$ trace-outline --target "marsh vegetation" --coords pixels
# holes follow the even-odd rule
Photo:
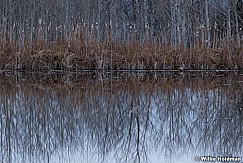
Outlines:
[[[189,49],[185,49],[181,47],[175,48],[168,46],[156,46],[148,43],[143,45],[143,48],[137,43],[122,44],[111,42],[101,43],[93,42],[88,45],[84,43],[79,43],[74,40],[69,43],[61,41],[52,44],[44,43],[37,43],[30,48],[28,43],[22,47],[15,44],[2,44],[0,47],[1,50],[0,63],[1,70],[35,71],[50,71],[52,70],[67,71],[102,70],[102,71],[113,70],[119,71],[150,70],[154,71],[163,70],[177,70],[181,71],[194,70],[202,70],[206,71],[217,70],[243,70],[243,54],[242,47],[238,47],[233,43],[229,45],[227,43],[221,48],[210,48],[200,45]],[[229,55],[231,53],[234,55]]]

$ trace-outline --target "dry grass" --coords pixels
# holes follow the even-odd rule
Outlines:
[[[166,45],[160,47],[147,43],[140,47],[136,42],[132,42],[123,44],[116,42],[102,42],[104,43],[91,42],[88,44],[81,42],[76,39],[69,41],[57,41],[50,44],[40,41],[31,44],[27,42],[21,44],[17,44],[13,42],[0,42],[0,69],[5,70],[21,70],[32,71],[55,70],[77,71],[86,70],[181,70],[217,70],[221,69],[228,70],[243,70],[243,47],[239,47],[234,43],[222,43],[222,47],[214,48],[209,48],[200,45],[196,45],[192,48],[188,49],[181,47],[174,48]]]

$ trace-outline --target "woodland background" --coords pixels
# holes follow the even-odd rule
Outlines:
[[[242,52],[243,30],[243,0],[81,0],[0,0],[0,66],[3,69],[37,69],[62,69],[68,67],[72,69],[177,69],[180,67],[190,69],[220,69],[224,68],[233,69],[242,69],[243,56]]]

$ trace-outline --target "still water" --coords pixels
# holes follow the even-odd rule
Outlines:
[[[189,74],[153,73],[149,74],[139,73],[96,73],[74,74],[60,74],[54,73],[44,74],[16,74],[0,73],[0,163],[121,163],[147,163],[161,163],[165,162],[178,163],[194,163],[196,158],[214,162],[219,156],[224,157],[219,159],[238,159],[237,162],[243,162],[243,74]],[[199,158],[195,156],[210,156],[206,158]]]

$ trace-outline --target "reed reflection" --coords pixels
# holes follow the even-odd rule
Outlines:
[[[111,158],[115,158],[116,162],[149,162],[151,155],[156,151],[160,151],[165,157],[172,158],[185,154],[201,153],[203,155],[219,155],[240,156],[242,149],[243,128],[242,121],[243,95],[242,91],[243,85],[243,75],[219,75],[215,74],[202,76],[190,74],[182,76],[174,74],[97,74],[89,73],[87,74],[72,74],[68,75],[56,74],[43,75],[23,74],[17,74],[13,75],[1,74],[0,99],[0,123],[1,133],[0,146],[1,150],[0,154],[1,162],[55,162],[54,158],[71,157],[76,154],[83,154],[91,158],[96,156],[96,162],[104,162]],[[69,156],[65,156],[64,151],[68,151]]]

